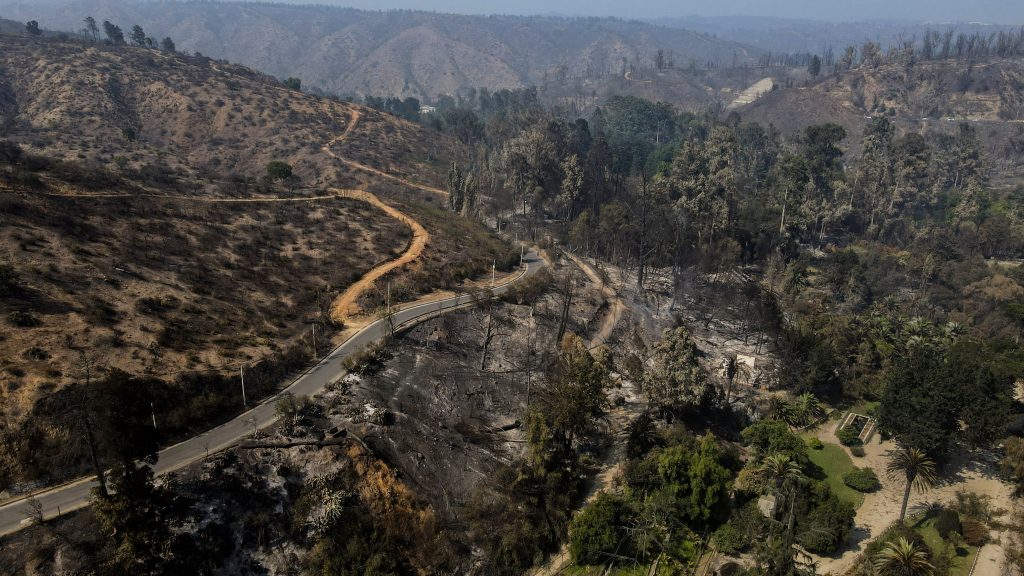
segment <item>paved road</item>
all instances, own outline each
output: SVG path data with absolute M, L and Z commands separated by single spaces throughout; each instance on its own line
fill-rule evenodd
M 153 470 L 158 474 L 170 472 L 198 461 L 209 455 L 229 447 L 251 434 L 254 428 L 267 428 L 276 421 L 274 401 L 283 393 L 312 396 L 324 389 L 327 384 L 345 375 L 344 360 L 383 338 L 388 330 L 386 319 L 379 319 L 358 332 L 278 394 L 266 399 L 259 405 L 224 424 L 159 452 L 159 459 Z M 36 495 L 34 500 L 41 505 L 44 517 L 49 518 L 87 506 L 90 492 L 97 484 L 94 478 L 85 478 Z M 446 299 L 406 308 L 393 313 L 393 323 L 399 330 L 443 312 L 471 304 L 474 296 L 466 294 Z M 0 506 L 0 536 L 17 531 L 29 525 L 29 516 L 32 512 L 29 499 L 22 499 Z M 545 264 L 532 250 L 525 257 L 525 268 L 521 274 L 494 288 L 493 293 L 500 296 L 512 285 L 539 271 Z

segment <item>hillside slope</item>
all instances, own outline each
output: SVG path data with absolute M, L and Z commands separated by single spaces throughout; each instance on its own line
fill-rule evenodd
M 240 407 L 237 374 L 246 365 L 250 400 L 282 383 L 287 372 L 308 363 L 315 347 L 322 353 L 339 327 L 329 319 L 331 301 L 370 270 L 404 252 L 412 240 L 410 225 L 367 199 L 374 192 L 428 229 L 430 238 L 423 258 L 390 272 L 396 301 L 455 283 L 504 261 L 509 248 L 478 224 L 441 209 L 438 194 L 401 184 L 401 178 L 440 182 L 456 145 L 439 135 L 381 113 L 287 89 L 274 79 L 238 66 L 142 48 L 96 46 L 76 41 L 0 35 L 0 430 L 16 431 L 38 408 L 37 401 L 82 381 L 85 363 L 95 367 L 94 377 L 116 369 L 160 380 L 175 390 L 175 402 L 155 409 L 169 435 L 178 434 Z M 269 181 L 265 167 L 271 159 L 293 164 L 299 180 Z M 371 287 L 358 302 L 364 310 L 373 310 L 383 302 L 382 287 Z M 17 467 L 20 479 L 58 471 L 37 459 L 40 469 Z M 6 477 L 11 452 L 0 450 L 0 485 Z M 25 445 L 26 453 L 49 453 L 38 444 Z M 46 441 L 26 434 L 18 435 L 28 443 Z M 323 150 L 327 143 L 344 162 Z
M 773 125 L 785 134 L 793 134 L 812 124 L 831 122 L 842 124 L 853 137 L 849 139 L 852 147 L 856 145 L 864 128 L 873 116 L 888 115 L 901 131 L 936 131 L 952 133 L 964 122 L 975 127 L 986 147 L 986 159 L 995 177 L 1010 180 L 1022 176 L 1021 161 L 1024 157 L 1024 62 L 1019 59 L 996 59 L 980 63 L 950 60 L 917 62 L 913 65 L 885 64 L 876 67 L 862 66 L 824 77 L 818 81 L 772 91 L 757 101 L 737 109 L 744 120 Z
M 307 84 L 338 94 L 402 95 L 429 98 L 470 87 L 511 88 L 537 84 L 549 76 L 619 73 L 626 64 L 652 60 L 659 49 L 680 65 L 755 61 L 756 49 L 687 31 L 610 19 L 567 19 L 538 17 L 462 16 L 409 11 L 373 12 L 322 6 L 218 2 L 134 2 L 130 0 L 69 0 L 58 8 L 22 2 L 0 3 L 0 15 L 20 20 L 34 18 L 48 28 L 77 31 L 86 15 L 120 24 L 124 28 L 138 23 L 156 37 L 172 36 L 181 50 L 193 51 L 247 65 L 279 77 L 298 76 Z
M 206 58 L 142 49 L 120 49 L 74 42 L 49 41 L 10 35 L 0 38 L 0 128 L 48 156 L 96 161 L 112 166 L 115 156 L 124 155 L 133 167 L 157 157 L 192 173 L 260 175 L 268 160 L 289 161 L 305 182 L 325 182 L 338 174 L 337 164 L 319 150 L 324 143 L 343 131 L 353 107 L 285 88 L 278 81 L 251 70 Z M 367 155 L 356 158 L 361 161 L 405 164 L 413 158 L 442 155 L 443 140 L 423 138 L 418 127 L 366 109 L 362 126 L 373 128 L 354 135 L 356 142 L 366 142 Z M 380 146 L 385 137 L 392 146 Z

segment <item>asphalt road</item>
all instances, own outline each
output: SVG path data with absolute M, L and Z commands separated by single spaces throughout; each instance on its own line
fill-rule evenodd
M 156 474 L 164 474 L 186 466 L 233 445 L 252 434 L 255 428 L 261 429 L 271 426 L 276 420 L 275 403 L 280 395 L 286 393 L 311 396 L 323 390 L 325 386 L 345 375 L 344 361 L 373 343 L 380 341 L 388 332 L 387 319 L 380 319 L 362 329 L 329 354 L 285 389 L 246 412 L 211 430 L 160 451 L 154 470 Z M 38 502 L 46 519 L 88 506 L 91 491 L 98 483 L 90 476 L 34 495 L 34 499 L 20 499 L 0 506 L 0 536 L 15 532 L 30 525 L 30 517 L 33 513 L 31 501 Z M 467 294 L 402 309 L 393 314 L 395 329 L 402 329 L 444 312 L 471 304 L 474 299 L 472 295 Z M 534 274 L 544 266 L 544 261 L 531 251 L 525 257 L 525 270 L 519 275 L 492 289 L 496 296 L 506 292 L 510 286 Z

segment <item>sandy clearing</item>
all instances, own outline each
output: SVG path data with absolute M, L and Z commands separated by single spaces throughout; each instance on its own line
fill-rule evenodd
M 883 442 L 877 437 L 865 446 L 865 457 L 850 456 L 856 466 L 873 468 L 883 487 L 879 491 L 865 495 L 864 503 L 857 511 L 852 542 L 834 557 L 814 557 L 818 562 L 818 574 L 842 575 L 849 570 L 871 540 L 898 520 L 904 486 L 902 482 L 890 480 L 885 473 L 889 453 L 897 447 L 893 441 Z M 998 477 L 995 463 L 976 453 L 963 453 L 956 455 L 948 466 L 949 472 L 944 474 L 936 487 L 925 493 L 911 492 L 907 515 L 924 510 L 933 504 L 943 504 L 954 500 L 957 491 L 964 490 L 990 496 L 995 508 L 1010 509 L 1012 488 Z M 998 574 L 1002 564 L 1003 550 L 999 543 L 993 542 L 982 548 L 977 574 Z M 832 431 L 836 423 L 832 420 L 818 428 L 815 435 L 824 442 L 838 443 Z
M 760 80 L 744 90 L 737 96 L 735 100 L 728 105 L 727 109 L 731 110 L 755 102 L 765 94 L 771 91 L 774 87 L 774 81 L 770 78 L 765 78 Z

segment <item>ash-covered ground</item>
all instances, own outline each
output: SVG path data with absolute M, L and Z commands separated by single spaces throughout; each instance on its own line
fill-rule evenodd
M 376 375 L 350 376 L 336 389 L 323 397 L 337 425 L 350 427 L 377 455 L 389 463 L 442 515 L 463 503 L 480 481 L 489 476 L 500 463 L 510 463 L 525 448 L 525 436 L 520 426 L 532 388 L 544 376 L 543 369 L 556 352 L 565 304 L 567 281 L 572 283 L 572 295 L 563 331 L 585 336 L 600 324 L 600 318 L 608 304 L 599 289 L 570 263 L 557 270 L 547 291 L 531 304 L 490 301 L 425 322 L 398 336 L 387 348 L 392 357 Z M 484 343 L 490 337 L 485 354 Z

